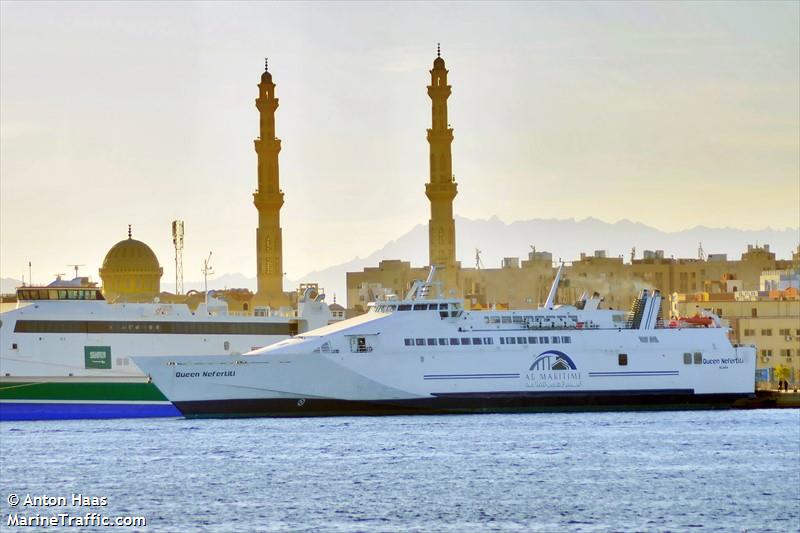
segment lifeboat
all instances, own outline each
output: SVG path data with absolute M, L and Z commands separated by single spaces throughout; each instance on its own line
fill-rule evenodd
M 682 322 L 689 325 L 696 326 L 710 327 L 713 323 L 713 319 L 711 317 L 696 315 L 691 317 L 681 317 L 680 320 Z

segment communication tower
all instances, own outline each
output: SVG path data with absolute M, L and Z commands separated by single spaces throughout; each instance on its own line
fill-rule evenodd
M 214 274 L 213 268 L 210 264 L 212 253 L 210 250 L 208 258 L 203 261 L 203 267 L 201 271 L 204 276 L 204 290 L 205 302 L 208 306 L 208 276 Z
M 183 294 L 183 276 L 182 253 L 184 245 L 184 222 L 181 220 L 176 220 L 172 222 L 172 230 L 173 242 L 175 250 L 175 273 L 176 277 L 175 286 L 175 290 L 176 294 Z

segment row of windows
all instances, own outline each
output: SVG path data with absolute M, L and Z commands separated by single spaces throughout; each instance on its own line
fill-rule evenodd
M 683 354 L 683 360 L 684 364 L 702 364 L 702 354 L 699 352 L 694 352 L 694 354 L 688 352 Z
M 14 331 L 18 333 L 71 333 L 94 334 L 196 334 L 219 335 L 297 335 L 297 323 L 291 323 L 188 322 L 171 322 L 139 321 L 135 322 L 117 321 L 66 321 L 44 320 L 18 320 L 15 325 Z
M 495 340 L 491 337 L 454 337 L 452 338 L 405 338 L 403 343 L 407 346 L 453 346 L 457 345 L 461 346 L 466 345 L 493 345 Z M 553 336 L 521 337 L 500 337 L 498 342 L 502 345 L 549 344 L 571 343 L 571 337 L 567 336 Z
M 567 344 L 571 343 L 571 336 L 551 336 L 553 337 L 545 336 L 534 336 L 524 337 L 520 336 L 518 337 L 500 337 L 500 344 L 560 344 L 562 343 Z
M 488 316 L 484 318 L 485 322 L 489 324 L 519 324 L 532 323 L 542 321 L 551 321 L 558 320 L 563 322 L 568 320 L 577 321 L 577 316 L 568 315 L 546 316 L 535 316 L 531 315 L 519 316 L 513 316 L 506 315 L 502 316 Z
M 792 336 L 792 330 L 789 328 L 783 328 L 779 330 L 779 335 L 784 337 L 788 336 Z M 772 336 L 774 331 L 770 328 L 760 329 L 760 336 Z M 743 334 L 745 336 L 756 336 L 756 329 L 744 329 Z M 795 329 L 795 335 L 800 337 L 800 329 Z
M 449 304 L 445 303 L 434 303 L 430 304 L 426 303 L 422 303 L 418 304 L 401 304 L 397 305 L 393 304 L 384 304 L 376 306 L 375 310 L 379 312 L 408 311 L 412 310 L 416 311 L 439 310 L 447 310 Z
M 490 345 L 494 344 L 494 340 L 490 337 L 463 337 L 457 338 L 415 338 L 405 338 L 403 343 L 407 346 L 449 346 L 476 345 Z
M 18 289 L 17 295 L 20 300 L 104 300 L 98 289 Z
M 655 336 L 650 336 L 644 337 L 646 336 L 640 336 L 639 338 L 640 342 L 647 343 L 659 343 L 659 339 Z
M 790 349 L 780 349 L 780 356 L 790 358 L 794 355 L 794 350 Z M 761 352 L 762 357 L 771 357 L 773 353 L 772 349 L 762 349 Z M 796 352 L 800 355 L 800 349 Z

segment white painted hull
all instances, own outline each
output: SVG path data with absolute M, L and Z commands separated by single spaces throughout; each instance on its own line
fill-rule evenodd
M 465 327 L 464 322 L 440 321 L 427 333 L 431 338 L 466 336 L 494 339 L 493 345 L 469 346 L 405 346 L 404 338 L 420 328 L 411 322 L 416 316 L 398 314 L 377 316 L 353 327 L 349 337 L 360 332 L 376 332 L 370 352 L 353 353 L 337 334 L 309 336 L 241 357 L 152 358 L 143 367 L 163 393 L 187 416 L 243 416 L 407 412 L 449 412 L 535 409 L 555 406 L 626 405 L 626 399 L 648 405 L 688 405 L 717 404 L 754 394 L 755 349 L 751 347 L 732 347 L 723 328 L 662 329 L 646 332 L 658 342 L 642 343 L 640 330 L 628 329 L 539 330 Z M 501 336 L 546 335 L 549 339 L 569 335 L 570 344 L 498 344 Z M 335 346 L 331 353 L 313 352 L 324 340 Z M 568 367 L 554 370 L 548 366 L 560 358 Z M 626 354 L 627 364 L 620 366 L 620 354 Z M 691 354 L 690 363 L 685 363 L 685 353 Z M 702 358 L 695 364 L 695 352 Z

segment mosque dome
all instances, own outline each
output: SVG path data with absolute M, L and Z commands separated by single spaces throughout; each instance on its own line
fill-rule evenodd
M 103 291 L 107 300 L 111 301 L 121 298 L 127 301 L 149 301 L 160 293 L 160 281 L 163 271 L 155 254 L 148 245 L 131 237 L 129 232 L 128 239 L 123 240 L 114 245 L 108 252 L 99 271 L 103 284 Z
M 435 69 L 444 69 L 445 67 L 445 62 L 443 58 L 439 57 L 438 57 L 434 60 L 433 65 Z
M 272 77 L 271 73 L 265 70 L 262 74 L 261 77 L 261 82 L 264 83 L 272 83 Z
M 147 272 L 154 273 L 159 271 L 160 267 L 156 255 L 148 245 L 143 242 L 130 238 L 120 241 L 111 248 L 106 255 L 102 266 L 102 270 L 108 273 L 131 272 Z

